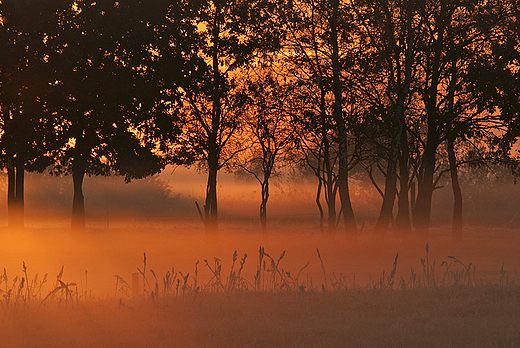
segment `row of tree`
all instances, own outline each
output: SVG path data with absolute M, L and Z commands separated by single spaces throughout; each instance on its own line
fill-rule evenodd
M 130 180 L 158 173 L 167 165 L 198 165 L 208 173 L 206 198 L 201 217 L 210 232 L 218 229 L 217 174 L 223 168 L 244 171 L 254 176 L 261 186 L 260 220 L 266 231 L 270 178 L 289 163 L 310 168 L 318 180 L 316 200 L 324 231 L 335 234 L 342 216 L 346 233 L 355 234 L 357 230 L 349 189 L 349 173 L 361 168 L 380 193 L 383 201 L 374 233 L 382 235 L 393 225 L 400 232 L 415 229 L 423 235 L 428 232 L 433 194 L 443 175 L 449 173 L 454 196 L 453 235 L 460 236 L 462 229 L 462 192 L 457 178 L 460 165 L 501 161 L 517 170 L 514 147 L 520 133 L 520 6 L 518 0 L 382 0 L 374 1 L 362 0 L 156 0 L 152 6 L 146 1 L 1 0 L 0 5 L 0 160 L 8 175 L 9 225 L 23 225 L 23 172 L 48 170 L 57 174 L 72 174 L 74 187 L 72 227 L 79 228 L 86 226 L 82 183 L 85 175 L 107 175 L 113 172 Z

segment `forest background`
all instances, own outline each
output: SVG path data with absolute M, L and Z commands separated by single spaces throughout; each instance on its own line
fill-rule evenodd
M 258 182 L 261 230 L 267 234 L 267 208 L 275 177 L 280 192 L 295 214 L 306 214 L 311 208 L 300 208 L 292 192 L 302 192 L 296 185 L 315 183 L 314 198 L 321 232 L 335 235 L 339 229 L 354 236 L 371 219 L 375 235 L 384 235 L 389 230 L 427 236 L 431 223 L 434 191 L 444 187 L 440 206 L 446 211 L 446 191 L 452 190 L 451 220 L 454 239 L 461 237 L 463 202 L 461 177 L 471 189 L 469 197 L 477 197 L 479 190 L 494 207 L 493 194 L 510 207 L 515 206 L 489 183 L 498 180 L 513 181 L 518 171 L 519 101 L 519 5 L 517 1 L 350 1 L 180 1 L 161 1 L 150 7 L 145 1 L 29 1 L 1 1 L 0 101 L 1 161 L 6 172 L 8 226 L 24 226 L 26 171 L 72 176 L 72 228 L 85 229 L 84 176 L 120 175 L 128 182 L 173 169 L 166 166 L 190 167 L 208 175 L 202 199 L 200 193 L 175 197 L 175 184 L 150 179 L 148 190 L 157 189 L 165 203 L 184 211 L 193 211 L 193 200 L 208 233 L 218 231 L 218 173 L 231 172 L 241 178 L 248 175 Z M 46 206 L 59 203 L 56 195 L 36 184 Z M 40 176 L 34 181 L 50 189 L 51 176 Z M 113 209 L 104 203 L 107 225 Z M 514 208 L 505 221 L 515 221 Z M 109 185 L 97 180 L 94 187 Z M 68 191 L 61 186 L 58 196 Z

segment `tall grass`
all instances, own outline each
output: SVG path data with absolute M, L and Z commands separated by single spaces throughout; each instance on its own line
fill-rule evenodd
M 199 278 L 199 261 L 196 261 L 193 274 L 177 270 L 173 267 L 160 278 L 153 269 L 147 267 L 146 253 L 143 254 L 143 268 L 137 267 L 139 281 L 131 284 L 119 275 L 115 275 L 115 290 L 113 298 L 125 300 L 140 300 L 176 299 L 181 296 L 216 293 L 232 294 L 237 292 L 258 293 L 348 291 L 361 291 L 368 292 L 446 289 L 466 287 L 497 286 L 511 287 L 519 283 L 518 272 L 508 273 L 501 267 L 497 284 L 477 279 L 476 268 L 472 263 L 466 263 L 449 254 L 437 267 L 437 260 L 430 260 L 428 243 L 425 248 L 425 257 L 420 259 L 422 268 L 419 272 L 411 266 L 408 272 L 398 272 L 399 255 L 397 254 L 389 270 L 383 270 L 379 277 L 371 277 L 369 283 L 364 285 L 356 284 L 355 278 L 342 274 L 328 273 L 320 251 L 316 248 L 317 255 L 323 276 L 323 279 L 315 279 L 304 272 L 310 263 L 310 260 L 294 273 L 284 268 L 283 261 L 286 254 L 285 249 L 279 256 L 271 256 L 261 245 L 258 252 L 258 263 L 254 274 L 250 280 L 243 273 L 248 256 L 246 253 L 239 259 L 236 249 L 231 258 L 231 265 L 229 271 L 223 271 L 221 259 L 215 256 L 211 261 L 204 259 L 204 267 L 209 275 L 207 280 L 201 284 Z M 41 280 L 37 274 L 30 280 L 28 268 L 23 261 L 21 275 L 10 279 L 5 268 L 0 276 L 0 303 L 4 311 L 15 309 L 21 304 L 37 303 L 42 305 L 53 300 L 73 304 L 73 301 L 86 300 L 90 297 L 87 290 L 88 280 L 85 272 L 85 290 L 79 290 L 76 282 L 63 281 L 64 269 L 63 265 L 56 277 L 56 281 L 44 292 L 48 273 Z
M 30 268 L 23 263 L 20 275 L 11 279 L 5 269 L 0 277 L 0 316 L 19 324 L 18 318 L 23 317 L 23 325 L 42 330 L 54 343 L 63 341 L 63 346 L 72 346 L 71 341 L 80 346 L 177 347 L 470 347 L 520 347 L 520 289 L 517 272 L 509 273 L 502 266 L 498 282 L 492 283 L 479 277 L 474 265 L 450 255 L 439 263 L 430 257 L 430 247 L 426 244 L 420 270 L 400 267 L 398 253 L 388 267 L 365 284 L 357 285 L 355 277 L 328 271 L 325 256 L 316 248 L 316 260 L 305 262 L 296 272 L 284 268 L 285 251 L 275 256 L 260 246 L 254 273 L 248 276 L 245 272 L 248 254 L 239 257 L 238 250 L 233 253 L 229 267 L 226 271 L 220 258 L 204 259 L 202 268 L 197 260 L 191 273 L 172 268 L 160 277 L 150 266 L 144 253 L 142 267 L 137 267 L 131 283 L 115 274 L 115 290 L 112 295 L 100 296 L 88 291 L 87 272 L 84 284 L 66 280 L 63 266 L 58 273 L 55 282 L 49 283 L 47 274 L 42 278 L 30 275 Z M 9 347 L 29 346 L 12 333 L 0 327 L 0 334 L 11 339 Z M 310 262 L 318 262 L 322 273 L 314 276 L 306 271 Z M 70 337 L 52 336 L 54 326 L 67 329 Z

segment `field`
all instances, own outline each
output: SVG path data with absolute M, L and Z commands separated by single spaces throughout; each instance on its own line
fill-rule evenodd
M 175 228 L 92 228 L 79 235 L 64 229 L 27 229 L 23 231 L 3 230 L 0 239 L 0 261 L 5 270 L 0 278 L 0 328 L 1 346 L 12 347 L 519 347 L 520 341 L 520 237 L 516 230 L 477 228 L 466 229 L 463 243 L 453 243 L 445 227 L 434 229 L 428 241 L 392 236 L 377 242 L 365 234 L 354 240 L 340 234 L 333 239 L 321 237 L 305 224 L 280 223 L 275 227 L 279 232 L 265 238 L 249 230 L 247 223 L 229 225 L 219 236 L 209 237 L 189 222 L 178 222 Z

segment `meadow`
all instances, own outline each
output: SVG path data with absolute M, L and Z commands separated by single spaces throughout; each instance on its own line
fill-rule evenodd
M 433 230 L 427 243 L 402 236 L 388 236 L 385 240 L 375 241 L 366 234 L 354 240 L 339 234 L 334 238 L 323 237 L 304 224 L 279 222 L 276 233 L 264 237 L 248 230 L 247 223 L 228 226 L 227 232 L 209 238 L 189 223 L 178 223 L 174 230 L 159 226 L 155 228 L 93 228 L 80 235 L 64 229 L 27 229 L 23 231 L 3 230 L 0 239 L 0 271 L 0 336 L 5 347 L 520 347 L 520 290 L 518 246 L 520 241 L 515 230 L 493 230 L 475 227 L 465 232 L 465 240 L 461 243 L 452 242 L 447 229 L 442 227 Z

